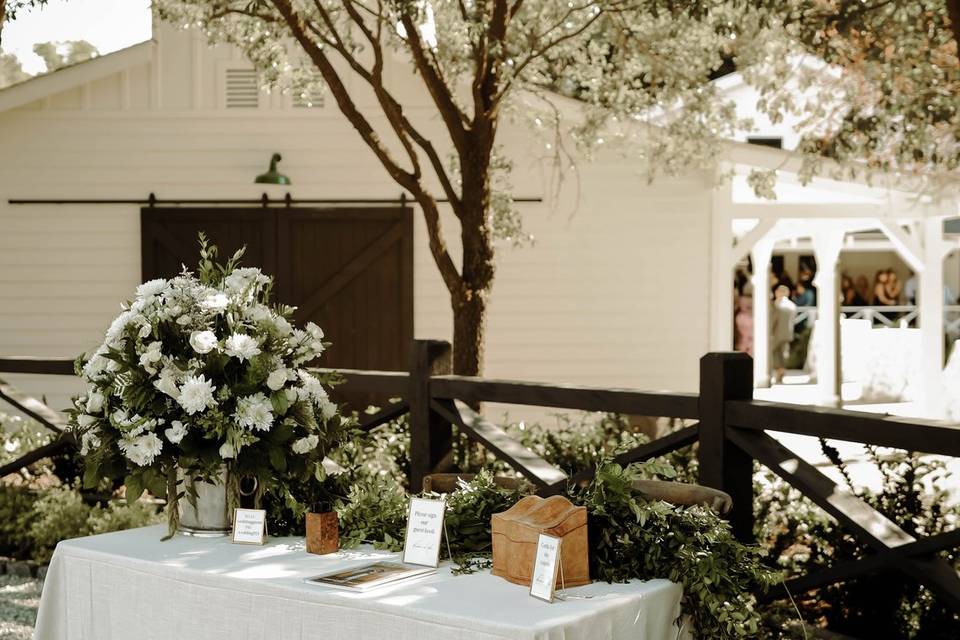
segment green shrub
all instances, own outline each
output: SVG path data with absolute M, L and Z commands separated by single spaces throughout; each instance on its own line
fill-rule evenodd
M 38 493 L 26 487 L 0 484 L 0 555 L 21 558 L 29 557 L 33 547 L 32 539 L 27 535 L 33 515 L 34 504 L 38 499 Z
M 34 505 L 33 521 L 28 531 L 32 544 L 32 558 L 41 563 L 48 562 L 56 545 L 60 540 L 85 536 L 93 533 L 89 522 L 92 510 L 83 500 L 82 496 L 77 492 L 66 488 L 49 489 Z
M 107 507 L 87 504 L 79 492 L 66 488 L 55 488 L 47 491 L 35 504 L 30 516 L 32 523 L 27 531 L 27 535 L 31 542 L 33 559 L 41 563 L 49 562 L 57 543 L 62 540 L 155 524 L 162 521 L 156 507 L 148 503 L 136 502 L 128 505 L 125 501 L 110 502 Z

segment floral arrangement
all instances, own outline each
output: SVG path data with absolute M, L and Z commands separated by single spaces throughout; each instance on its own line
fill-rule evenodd
M 107 331 L 103 343 L 88 357 L 77 359 L 77 373 L 89 384 L 87 392 L 75 399 L 70 419 L 84 460 L 84 485 L 93 486 L 103 477 L 125 477 L 128 499 L 137 499 L 145 489 L 168 500 L 171 532 L 176 526 L 177 473 L 193 479 L 214 480 L 226 465 L 235 501 L 240 477 L 256 479 L 257 502 L 268 491 L 291 501 L 290 484 L 324 480 L 323 457 L 348 434 L 349 426 L 329 397 L 324 382 L 304 367 L 320 356 L 326 347 L 322 330 L 311 322 L 302 330 L 290 324 L 294 308 L 268 305 L 273 280 L 258 269 L 238 267 L 242 249 L 224 265 L 216 264 L 217 249 L 200 236 L 201 259 L 196 276 L 186 269 L 174 278 L 143 282 Z

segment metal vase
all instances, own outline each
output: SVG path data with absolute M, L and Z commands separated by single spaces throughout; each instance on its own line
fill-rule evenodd
M 227 486 L 227 470 L 224 465 L 212 483 L 186 477 L 182 470 L 178 470 L 178 492 L 183 492 L 183 496 L 178 501 L 179 520 L 178 531 L 186 535 L 212 537 L 216 537 L 229 535 L 232 523 L 228 509 Z M 192 484 L 196 494 L 196 506 L 192 503 L 188 493 L 190 484 Z

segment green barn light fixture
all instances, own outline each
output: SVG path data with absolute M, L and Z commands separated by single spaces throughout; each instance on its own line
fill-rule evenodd
M 277 164 L 282 158 L 279 153 L 274 153 L 271 158 L 269 169 L 266 173 L 259 175 L 255 178 L 255 183 L 285 185 L 290 185 L 291 181 L 287 176 L 278 172 L 277 168 Z

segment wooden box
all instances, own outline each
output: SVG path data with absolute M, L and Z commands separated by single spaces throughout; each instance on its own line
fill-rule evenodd
M 334 553 L 339 549 L 339 537 L 338 516 L 336 512 L 313 513 L 309 511 L 306 515 L 306 552 L 320 555 Z
M 564 496 L 552 496 L 545 499 L 538 496 L 526 496 L 505 512 L 494 514 L 491 519 L 493 556 L 492 573 L 516 584 L 530 585 L 539 534 L 545 533 L 562 539 L 560 550 L 561 560 L 557 578 L 557 588 L 561 588 L 560 573 L 564 576 L 562 585 L 569 588 L 590 583 L 588 557 L 587 512 L 585 507 L 576 507 Z

